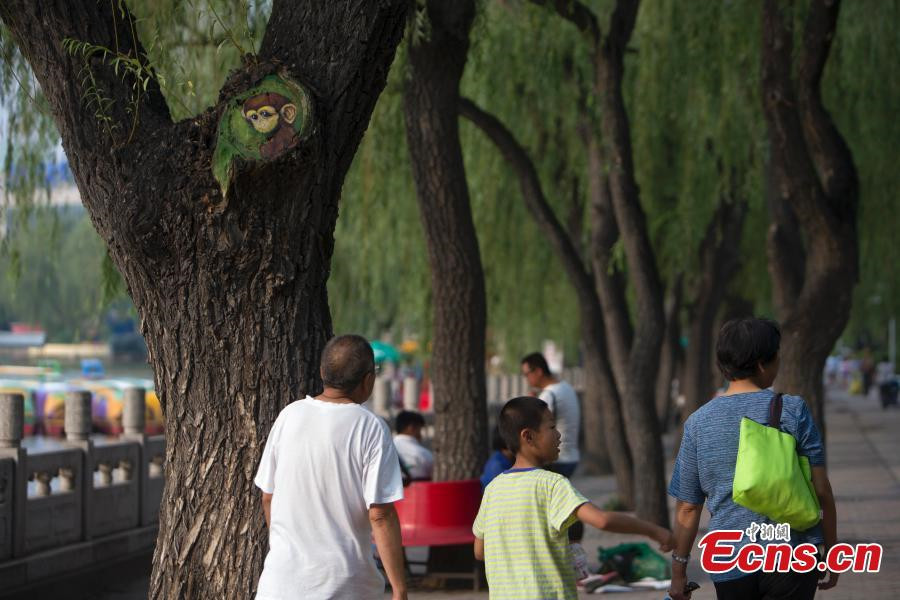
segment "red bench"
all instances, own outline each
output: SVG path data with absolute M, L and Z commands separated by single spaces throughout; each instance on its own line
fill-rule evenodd
M 416 481 L 404 488 L 404 499 L 395 503 L 401 527 L 402 543 L 404 547 L 419 546 L 441 546 L 467 544 L 473 544 L 475 539 L 471 528 L 479 509 L 482 491 L 480 481 L 476 479 L 467 480 L 440 482 Z M 429 573 L 435 576 L 447 577 L 472 578 L 476 591 L 480 586 L 480 562 L 474 561 L 473 574 L 451 573 Z

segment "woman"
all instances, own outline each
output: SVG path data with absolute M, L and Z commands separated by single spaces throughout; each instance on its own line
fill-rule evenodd
M 759 423 L 767 424 L 769 405 L 774 393 L 769 389 L 777 376 L 779 365 L 780 330 L 775 322 L 766 319 L 743 318 L 727 322 L 720 331 L 716 347 L 717 364 L 722 374 L 729 382 L 726 392 L 707 403 L 686 420 L 682 441 L 669 488 L 669 494 L 677 500 L 674 531 L 675 547 L 672 557 L 673 574 L 670 595 L 673 600 L 680 600 L 691 595 L 684 593 L 689 553 L 694 544 L 702 509 L 705 503 L 710 513 L 709 531 L 728 530 L 745 530 L 753 524 L 773 523 L 770 519 L 732 502 L 732 486 L 738 449 L 741 418 L 747 417 Z M 836 543 L 836 516 L 834 500 L 825 468 L 824 450 L 819 433 L 804 401 L 800 397 L 783 395 L 781 429 L 795 437 L 799 454 L 808 457 L 812 469 L 812 481 L 823 511 L 823 521 L 805 532 L 791 531 L 791 545 L 809 542 L 825 551 Z M 838 573 L 830 572 L 820 584 L 818 569 L 805 573 L 746 573 L 735 568 L 727 572 L 711 575 L 719 599 L 801 600 L 813 598 L 817 589 L 829 589 L 837 583 Z M 746 535 L 734 548 L 750 542 Z M 756 539 L 757 543 L 768 544 L 766 540 Z

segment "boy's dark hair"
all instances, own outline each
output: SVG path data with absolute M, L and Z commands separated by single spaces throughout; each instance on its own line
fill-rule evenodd
M 410 425 L 416 425 L 424 427 L 426 423 L 424 418 L 420 413 L 412 411 L 402 411 L 395 416 L 395 431 L 398 433 L 403 433 Z
M 374 353 L 368 341 L 362 336 L 350 334 L 337 336 L 328 341 L 322 352 L 321 359 L 321 371 L 323 382 L 326 386 L 350 393 L 361 383 L 367 374 L 374 371 Z
M 491 446 L 493 451 L 497 451 L 508 450 L 508 446 L 500 433 L 499 427 L 495 426 L 492 433 L 492 437 Z
M 521 360 L 520 364 L 527 364 L 531 370 L 539 368 L 543 371 L 543 374 L 548 376 L 552 374 L 545 358 L 542 353 L 536 352 L 527 355 Z
M 728 321 L 720 329 L 716 345 L 716 359 L 718 368 L 724 377 L 730 381 L 750 378 L 758 373 L 758 365 L 770 363 L 778 354 L 781 336 L 780 329 L 775 321 L 763 318 L 745 317 Z
M 498 423 L 499 432 L 510 451 L 517 454 L 520 450 L 520 432 L 524 429 L 538 430 L 545 413 L 550 410 L 548 406 L 542 399 L 526 396 L 511 399 L 504 406 L 499 414 Z

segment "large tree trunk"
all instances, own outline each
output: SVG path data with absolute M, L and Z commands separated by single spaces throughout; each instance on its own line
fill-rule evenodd
M 462 479 L 479 476 L 487 452 L 485 358 L 486 303 L 483 270 L 472 216 L 458 128 L 459 83 L 465 66 L 469 44 L 469 32 L 475 11 L 474 2 L 467 0 L 448 2 L 430 0 L 420 8 L 430 26 L 427 38 L 412 38 L 409 45 L 410 74 L 405 90 L 405 115 L 410 157 L 428 250 L 434 311 L 432 374 L 436 417 L 434 477 L 438 480 Z
M 332 2 L 275 3 L 260 54 L 230 76 L 217 106 L 194 118 L 174 124 L 154 80 L 139 100 L 137 121 L 125 110 L 134 82 L 98 61 L 91 63 L 99 92 L 114 101 L 103 120 L 82 103 L 81 58 L 65 53 L 60 42 L 67 37 L 138 55 L 144 53 L 132 31 L 131 17 L 111 3 L 59 1 L 2 3 L 0 14 L 32 66 L 53 111 L 82 199 L 138 309 L 166 419 L 166 479 L 150 593 L 151 598 L 251 598 L 268 544 L 257 491 L 252 481 L 264 441 L 279 410 L 289 402 L 319 389 L 318 355 L 332 332 L 326 290 L 340 188 L 386 76 L 404 25 L 405 3 Z M 315 90 L 316 132 L 304 144 L 273 162 L 239 163 L 226 199 L 210 173 L 217 126 L 227 100 L 279 70 Z
M 782 392 L 803 395 L 824 435 L 822 373 L 825 361 L 849 319 L 853 288 L 858 278 L 858 242 L 857 233 L 858 179 L 851 153 L 822 103 L 819 86 L 835 31 L 840 5 L 839 0 L 812 0 L 797 62 L 793 56 L 792 8 L 776 0 L 765 0 L 762 13 L 762 99 L 770 146 L 770 205 L 773 219 L 769 237 L 769 266 L 783 331 L 780 373 L 775 386 Z M 792 252 L 798 238 L 803 240 L 804 253 Z M 796 75 L 791 69 L 797 63 Z
M 686 355 L 684 383 L 685 404 L 683 418 L 685 419 L 711 398 L 716 387 L 712 369 L 715 339 L 715 323 L 731 279 L 740 266 L 740 243 L 747 206 L 745 201 L 734 198 L 732 193 L 731 197 L 722 198 L 708 226 L 699 250 L 699 279 L 693 287 L 695 294 L 690 311 L 690 327 L 688 351 Z
M 512 133 L 502 122 L 467 99 L 461 99 L 460 114 L 471 121 L 485 133 L 498 148 L 518 178 L 525 205 L 538 227 L 558 255 L 577 296 L 584 348 L 587 391 L 584 398 L 585 451 L 582 461 L 586 472 L 598 472 L 604 444 L 615 474 L 621 499 L 630 506 L 634 496 L 631 457 L 624 433 L 618 393 L 610 366 L 605 357 L 606 335 L 602 318 L 602 309 L 589 271 L 580 255 L 576 242 L 557 217 L 546 198 L 537 171 L 531 158 Z M 598 436 L 602 430 L 604 439 Z

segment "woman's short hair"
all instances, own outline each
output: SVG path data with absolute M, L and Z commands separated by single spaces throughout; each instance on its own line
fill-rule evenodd
M 549 411 L 548 405 L 543 400 L 533 397 L 524 396 L 510 399 L 500 411 L 498 422 L 500 434 L 511 452 L 518 453 L 520 449 L 520 434 L 523 429 L 539 430 L 544 414 Z
M 779 351 L 781 336 L 779 325 L 771 319 L 751 317 L 729 320 L 720 329 L 716 345 L 716 360 L 719 370 L 726 379 L 730 381 L 750 378 L 758 373 L 759 364 L 767 364 L 774 360 Z

